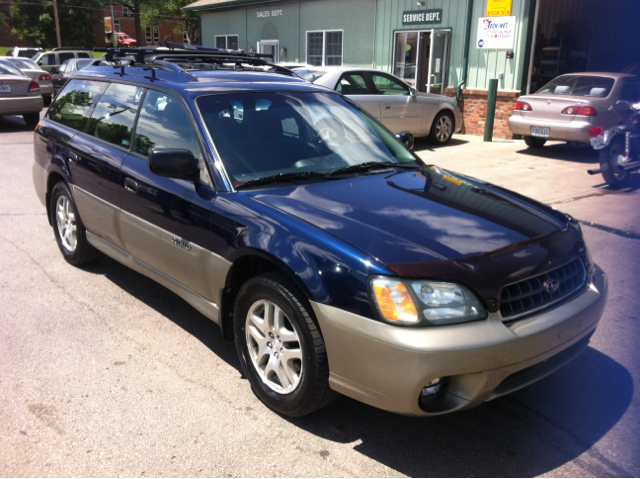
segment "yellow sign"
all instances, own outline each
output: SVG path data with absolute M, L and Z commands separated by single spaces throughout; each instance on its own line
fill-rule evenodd
M 488 0 L 486 14 L 487 17 L 511 16 L 511 10 L 512 0 Z

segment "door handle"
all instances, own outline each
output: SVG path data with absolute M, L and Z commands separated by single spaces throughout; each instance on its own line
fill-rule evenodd
M 79 159 L 78 155 L 73 152 L 68 152 L 68 157 L 69 161 L 75 164 L 77 164 Z
M 126 190 L 131 192 L 133 193 L 137 193 L 138 187 L 138 186 L 137 182 L 130 178 L 126 178 L 124 181 L 124 186 Z
M 383 105 L 383 107 L 386 111 L 387 110 L 391 109 L 391 105 Z

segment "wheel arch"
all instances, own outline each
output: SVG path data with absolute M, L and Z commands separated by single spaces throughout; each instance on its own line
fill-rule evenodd
M 48 175 L 47 179 L 45 196 L 46 200 L 46 206 L 47 216 L 50 226 L 53 226 L 53 221 L 51 213 L 51 194 L 54 187 L 57 183 L 62 182 L 69 184 L 65 177 L 61 173 L 54 171 Z

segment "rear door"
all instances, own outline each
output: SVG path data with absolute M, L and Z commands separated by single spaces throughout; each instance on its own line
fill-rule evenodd
M 404 83 L 388 74 L 370 72 L 369 76 L 371 83 L 371 87 L 376 94 L 376 97 L 380 103 L 381 119 L 382 123 L 390 130 L 394 133 L 405 131 L 409 131 L 415 134 L 422 132 L 423 114 L 423 105 L 417 101 L 417 97 L 410 96 L 410 87 Z
M 340 93 L 347 96 L 365 110 L 380 121 L 380 103 L 378 99 L 370 88 L 366 80 L 364 72 L 347 72 L 342 75 L 336 85 L 335 90 Z
M 211 184 L 199 143 L 185 105 L 175 96 L 156 90 L 147 90 L 136 127 L 131 154 L 127 156 L 122 167 L 121 200 L 121 224 L 125 249 L 139 260 L 177 281 L 210 301 L 216 301 L 218 289 L 210 280 L 216 273 L 211 254 L 211 210 L 216 193 Z M 150 172 L 147 163 L 148 153 L 153 148 L 167 148 L 188 149 L 200 160 L 201 174 L 198 182 L 161 177 Z

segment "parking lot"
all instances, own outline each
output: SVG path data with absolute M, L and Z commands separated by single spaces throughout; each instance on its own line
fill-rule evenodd
M 581 221 L 593 257 L 609 277 L 609 301 L 589 348 L 567 366 L 534 385 L 470 411 L 430 419 L 396 416 L 344 397 L 307 418 L 287 419 L 270 412 L 252 393 L 239 368 L 234 344 L 223 341 L 218 327 L 168 290 L 108 258 L 81 270 L 64 262 L 32 184 L 33 134 L 18 117 L 0 118 L 0 238 L 4 245 L 1 261 L 0 381 L 0 476 L 316 476 L 320 477 L 413 476 L 540 476 L 569 477 L 640 476 L 640 395 L 634 386 L 640 378 L 640 178 L 624 191 L 614 191 L 603 185 L 601 176 L 589 176 L 585 171 L 597 165 L 597 152 L 552 141 L 541 150 L 527 150 L 522 140 L 501 140 L 483 144 L 482 138 L 457 135 L 447 147 L 437 148 L 418 140 L 415 150 L 426 162 L 508 188 L 563 210 Z

